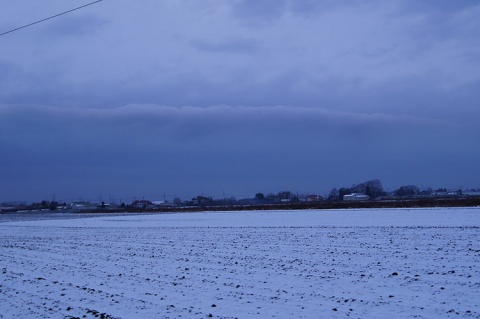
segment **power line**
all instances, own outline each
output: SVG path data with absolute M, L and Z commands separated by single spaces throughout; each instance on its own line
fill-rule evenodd
M 47 20 L 52 19 L 59 16 L 75 11 L 94 4 L 100 2 L 104 0 L 98 0 L 93 2 L 92 2 L 82 6 L 66 11 L 55 15 L 38 21 L 22 26 L 6 32 L 0 34 L 0 36 L 2 36 L 24 28 L 43 22 Z

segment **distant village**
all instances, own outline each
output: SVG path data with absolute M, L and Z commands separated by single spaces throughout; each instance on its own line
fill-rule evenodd
M 182 200 L 176 196 L 171 202 L 166 200 L 155 200 L 146 198 L 136 199 L 131 202 L 112 202 L 73 201 L 68 203 L 44 200 L 40 202 L 29 203 L 23 202 L 8 202 L 0 203 L 0 213 L 15 212 L 56 211 L 87 212 L 100 211 L 160 211 L 179 210 L 183 211 L 209 209 L 232 209 L 237 210 L 250 208 L 254 209 L 309 208 L 376 207 L 397 207 L 401 204 L 414 206 L 432 202 L 441 203 L 461 204 L 475 205 L 480 199 L 480 188 L 472 189 L 453 189 L 439 188 L 434 190 L 430 188 L 422 189 L 413 185 L 402 186 L 394 191 L 386 192 L 379 180 L 372 180 L 349 187 L 333 188 L 328 195 L 310 194 L 300 194 L 289 191 L 282 191 L 275 194 L 256 193 L 252 198 L 237 199 L 233 197 L 225 198 L 215 198 L 199 195 L 187 200 Z

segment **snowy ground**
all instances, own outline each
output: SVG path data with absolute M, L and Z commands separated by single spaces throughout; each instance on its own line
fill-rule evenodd
M 28 220 L 12 221 L 12 215 L 0 215 L 0 318 L 305 318 L 480 318 L 480 208 L 455 208 L 451 209 L 419 209 L 241 212 L 97 216 L 77 219 L 75 215 L 59 215 L 54 219 L 24 217 Z

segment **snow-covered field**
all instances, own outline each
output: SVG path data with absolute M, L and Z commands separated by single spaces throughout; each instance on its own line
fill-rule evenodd
M 422 209 L 230 212 L 101 216 L 81 218 L 77 215 L 59 215 L 54 219 L 45 220 L 26 215 L 24 220 L 11 221 L 13 215 L 0 215 L 0 318 L 314 318 L 480 318 L 480 208 L 454 208 L 450 209 Z

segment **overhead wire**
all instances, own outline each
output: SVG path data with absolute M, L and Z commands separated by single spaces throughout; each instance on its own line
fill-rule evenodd
M 57 17 L 83 8 L 97 3 L 102 1 L 104 0 L 98 0 L 93 2 L 92 2 L 73 9 L 60 13 L 44 19 L 25 25 L 8 31 L 6 32 L 0 33 L 0 37 L 1 36 L 17 31 L 21 29 L 26 28 L 39 23 L 52 19 Z

